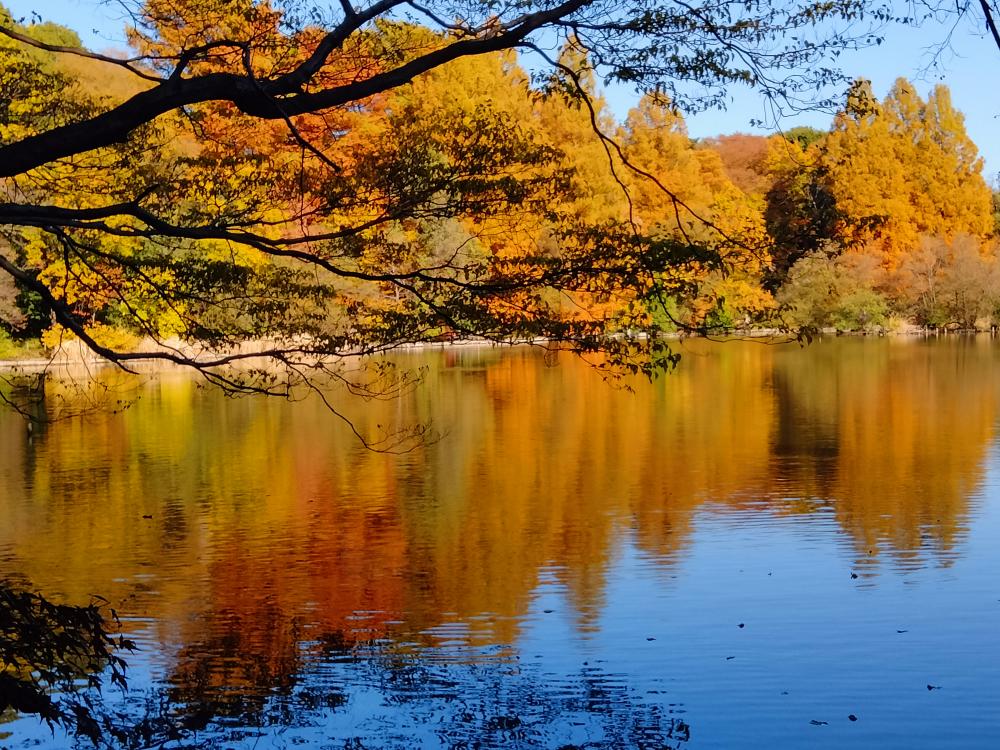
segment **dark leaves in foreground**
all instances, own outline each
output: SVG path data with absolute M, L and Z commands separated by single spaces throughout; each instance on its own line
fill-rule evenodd
M 54 604 L 38 594 L 0 583 L 0 713 L 11 709 L 20 713 L 36 715 L 51 727 L 58 725 L 97 744 L 101 741 L 102 728 L 94 710 L 94 696 L 102 687 L 105 680 L 122 689 L 127 687 L 125 673 L 126 663 L 119 653 L 136 649 L 134 642 L 110 632 L 104 614 L 108 602 L 96 600 L 85 606 Z M 118 625 L 117 614 L 109 609 L 111 621 Z

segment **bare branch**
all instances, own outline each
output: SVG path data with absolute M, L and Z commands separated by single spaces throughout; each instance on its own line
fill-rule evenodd
M 55 53 L 68 54 L 109 64 L 126 69 L 131 73 L 146 80 L 159 83 L 164 79 L 146 72 L 134 66 L 134 63 L 147 59 L 142 57 L 122 59 L 95 53 L 81 48 L 50 44 L 42 42 L 12 29 L 0 25 L 0 34 L 38 49 Z

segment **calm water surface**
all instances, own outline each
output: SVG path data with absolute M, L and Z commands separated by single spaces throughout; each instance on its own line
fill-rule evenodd
M 215 748 L 299 747 L 1000 748 L 1000 345 L 989 338 L 939 340 L 825 340 L 803 349 L 746 342 L 685 344 L 677 372 L 631 393 L 612 388 L 575 359 L 548 361 L 534 350 L 456 349 L 413 355 L 404 361 L 426 367 L 426 383 L 411 395 L 384 402 L 341 402 L 362 428 L 431 420 L 445 437 L 399 457 L 370 453 L 317 403 L 228 399 L 178 374 L 150 379 L 132 409 L 51 424 L 28 439 L 23 421 L 0 412 L 0 577 L 26 582 L 52 599 L 84 603 L 94 593 L 113 601 L 142 650 L 130 658 L 131 692 L 105 694 L 137 717 L 164 707 Z M 7 718 L 0 726 L 0 747 L 65 746 L 70 741 L 28 719 Z

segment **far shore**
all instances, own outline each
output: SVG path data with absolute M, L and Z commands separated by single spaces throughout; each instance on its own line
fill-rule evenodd
M 47 357 L 31 356 L 13 359 L 0 359 L 0 371 L 23 370 L 36 373 L 41 370 L 115 365 L 95 354 L 79 342 L 72 342 L 64 345 Z M 249 341 L 237 349 L 222 351 L 206 350 L 176 341 L 158 343 L 148 339 L 133 351 L 153 354 L 167 352 L 191 358 L 194 362 L 211 360 L 234 352 L 252 355 L 239 361 L 244 364 L 254 362 L 253 353 L 275 346 L 274 342 Z M 913 325 L 907 325 L 891 330 L 841 332 L 831 327 L 819 330 L 820 337 L 889 337 L 898 338 L 964 335 L 996 335 L 996 331 L 977 329 L 928 329 Z M 481 338 L 457 338 L 400 344 L 388 352 L 408 352 L 465 347 L 498 348 L 509 346 L 538 345 L 547 343 L 547 339 L 540 339 L 503 343 Z M 790 342 L 795 340 L 794 334 L 777 328 L 758 328 L 754 329 L 738 329 L 717 336 L 719 340 L 758 339 L 783 339 Z M 171 369 L 183 366 L 162 360 L 152 358 L 145 360 L 132 360 L 128 365 L 142 370 L 159 369 Z M 712 339 L 717 337 L 694 334 L 671 333 L 664 336 L 667 340 Z M 260 359 L 267 359 L 263 353 Z

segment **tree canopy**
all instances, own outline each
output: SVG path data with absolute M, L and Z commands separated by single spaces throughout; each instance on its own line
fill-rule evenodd
M 783 3 L 568 0 L 564 2 L 342 2 L 335 9 L 296 0 L 151 0 L 130 5 L 129 52 L 100 54 L 83 49 L 73 33 L 50 24 L 25 24 L 0 13 L 0 266 L 26 320 L 6 321 L 73 338 L 123 367 L 136 360 L 167 360 L 196 367 L 229 387 L 280 391 L 339 358 L 455 335 L 507 341 L 543 338 L 584 351 L 602 351 L 628 370 L 648 369 L 662 315 L 652 315 L 647 300 L 694 288 L 711 291 L 705 273 L 722 273 L 747 252 L 759 255 L 759 235 L 715 154 L 692 149 L 678 113 L 721 104 L 732 83 L 756 86 L 766 95 L 793 105 L 839 75 L 824 62 L 833 51 L 874 41 L 866 26 L 888 19 L 888 9 L 858 0 Z M 647 94 L 619 134 L 601 102 L 598 80 L 628 84 Z M 264 354 L 284 370 L 276 381 L 222 373 L 217 367 Z M 145 351 L 130 351 L 109 331 L 122 327 L 161 343 Z

